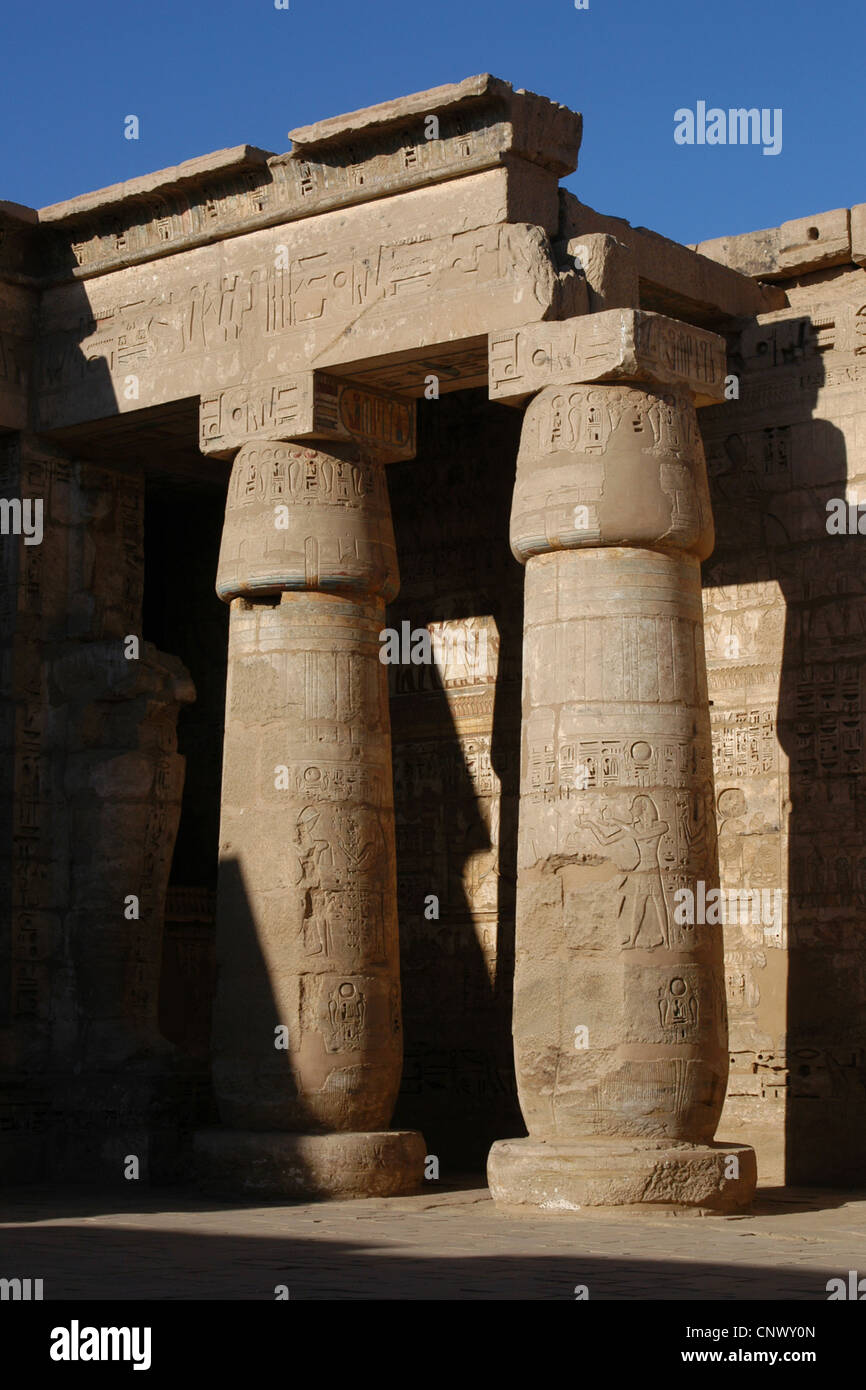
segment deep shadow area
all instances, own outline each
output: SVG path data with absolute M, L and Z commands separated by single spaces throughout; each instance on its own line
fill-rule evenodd
M 416 460 L 389 466 L 387 471 L 401 575 L 401 591 L 388 611 L 388 625 L 434 632 L 443 645 L 439 665 L 405 664 L 390 667 L 405 1053 L 403 1084 L 393 1124 L 423 1130 L 429 1152 L 439 1156 L 443 1172 L 471 1168 L 482 1173 L 493 1140 L 525 1133 L 516 1097 L 511 1032 L 517 817 L 519 777 L 523 570 L 509 552 L 509 516 L 522 413 L 490 402 L 485 391 L 472 390 L 419 402 L 419 440 Z M 435 896 L 438 916 L 426 915 Z
M 214 937 L 229 608 L 217 598 L 214 586 L 225 504 L 225 478 L 220 470 L 211 483 L 170 480 L 160 475 L 148 478 L 145 502 L 143 636 L 162 650 L 178 655 L 193 678 L 197 699 L 181 711 L 178 722 L 178 751 L 186 760 L 182 806 L 167 895 L 160 995 L 160 1025 L 165 1036 L 190 1054 L 206 1060 L 210 1044 L 210 1014 L 215 984 Z

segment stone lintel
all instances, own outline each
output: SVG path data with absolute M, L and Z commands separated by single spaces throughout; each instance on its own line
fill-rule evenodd
M 149 174 L 121 182 L 41 208 L 37 215 L 41 224 L 60 223 L 93 213 L 115 211 L 120 204 L 134 204 L 137 199 L 155 195 L 164 197 L 189 184 L 199 185 L 209 178 L 225 178 L 241 171 L 260 167 L 265 164 L 272 153 L 246 143 L 205 154 Z
M 562 176 L 576 171 L 582 131 L 582 116 L 564 106 L 488 74 L 481 74 L 453 84 L 448 84 L 301 127 L 288 132 L 293 146 L 290 157 L 307 160 L 325 158 L 324 151 L 348 144 L 363 156 L 363 141 L 399 131 L 405 132 L 405 149 L 431 141 L 428 117 L 449 118 L 486 109 L 486 125 L 497 133 L 490 152 L 511 153 Z
M 704 241 L 693 248 L 701 255 L 750 276 L 768 281 L 781 281 L 801 274 L 848 264 L 858 259 L 854 251 L 858 213 L 863 210 L 842 208 L 788 221 L 777 227 Z M 861 256 L 866 255 L 861 234 Z
M 583 124 L 580 115 L 541 96 L 512 89 L 509 83 L 484 76 L 295 130 L 296 148 L 278 156 L 244 144 L 40 210 L 41 276 L 55 282 L 91 277 L 261 228 L 271 227 L 496 168 L 507 175 L 506 219 L 533 223 L 552 233 L 558 222 L 557 178 L 575 169 Z M 426 117 L 435 115 L 438 127 L 431 126 Z M 464 203 L 473 206 L 468 187 Z
M 757 283 L 748 275 L 701 254 L 703 245 L 697 251 L 642 227 L 634 228 L 624 219 L 603 215 L 583 204 L 567 190 L 560 190 L 562 214 L 560 235 L 564 242 L 579 240 L 594 232 L 606 232 L 633 251 L 640 284 L 640 304 L 642 308 L 679 317 L 702 326 L 713 328 L 719 321 L 747 317 L 785 307 L 786 297 L 782 288 Z
M 484 383 L 487 371 L 486 334 L 530 319 L 580 314 L 587 298 L 582 279 L 575 271 L 558 272 L 546 234 L 537 225 L 473 221 L 468 230 L 454 230 L 455 217 L 496 217 L 501 206 L 500 170 L 469 179 L 471 212 L 449 185 L 427 188 L 406 199 L 387 199 L 346 210 L 334 226 L 327 216 L 236 238 L 167 261 L 165 275 L 156 277 L 152 267 L 137 267 L 44 291 L 41 298 L 36 428 L 42 433 L 203 395 L 260 379 L 267 381 L 313 368 L 356 378 L 355 365 L 381 365 L 388 378 L 373 381 L 364 371 L 364 384 L 410 396 L 424 393 L 430 355 L 445 358 L 439 390 Z
M 416 450 L 416 401 L 317 371 L 305 371 L 278 378 L 234 387 L 200 398 L 200 447 L 203 453 L 227 460 L 245 443 L 270 440 L 331 440 L 356 442 L 388 461 L 413 458 Z
M 689 389 L 696 405 L 714 404 L 724 399 L 726 357 L 724 340 L 714 334 L 659 314 L 629 309 L 617 309 L 556 322 L 539 322 L 489 335 L 489 398 L 519 406 L 532 394 L 547 386 L 600 382 L 633 382 Z

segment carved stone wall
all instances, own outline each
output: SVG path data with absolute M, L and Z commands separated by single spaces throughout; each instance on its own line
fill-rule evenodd
M 0 1041 L 2 1045 L 3 1170 L 6 1175 L 119 1176 L 124 1153 L 137 1153 L 146 1171 L 165 1137 L 167 1052 L 157 1022 L 164 900 L 183 784 L 183 760 L 176 752 L 175 727 L 179 706 L 195 697 L 183 664 L 146 643 L 128 660 L 124 640 L 141 632 L 143 480 L 69 460 L 23 435 L 3 448 L 2 491 L 42 500 L 44 533 L 40 545 L 4 537 L 6 611 L 3 616 L 4 804 L 12 808 L 3 828 Z
M 757 1148 L 763 1181 L 859 1182 L 866 1135 L 866 1042 L 862 1022 L 866 1008 L 866 770 L 863 759 L 863 717 L 866 686 L 866 535 L 854 533 L 828 533 L 828 502 L 866 500 L 866 271 L 845 267 L 807 274 L 787 286 L 791 308 L 759 317 L 730 338 L 729 371 L 739 373 L 739 398 L 702 412 L 718 543 L 704 574 L 707 648 L 722 886 L 764 894 L 759 921 L 741 911 L 727 929 L 726 977 L 730 1019 L 731 1073 L 721 1135 L 747 1135 Z

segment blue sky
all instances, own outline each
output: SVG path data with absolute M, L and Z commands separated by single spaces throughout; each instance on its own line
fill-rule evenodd
M 565 183 L 588 204 L 686 242 L 773 225 L 788 219 L 866 200 L 863 40 L 864 0 L 727 0 L 724 4 L 698 0 L 593 0 L 580 12 L 568 0 L 290 0 L 289 10 L 276 10 L 272 0 L 85 0 L 84 4 L 32 2 L 5 8 L 0 120 L 6 136 L 0 156 L 0 197 L 38 207 L 226 146 L 247 143 L 284 151 L 290 127 L 487 70 L 583 112 L 585 123 L 579 170 Z M 782 153 L 766 157 L 759 146 L 675 145 L 674 111 L 702 101 L 717 107 L 782 108 Z M 140 117 L 140 140 L 125 140 L 122 123 L 129 113 Z

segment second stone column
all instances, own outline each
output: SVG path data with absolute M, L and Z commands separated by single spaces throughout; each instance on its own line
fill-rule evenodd
M 712 1143 L 726 1090 L 728 1060 L 721 927 L 701 922 L 693 907 L 718 882 L 708 698 L 704 657 L 700 562 L 712 550 L 713 534 L 705 466 L 694 407 L 685 387 L 600 383 L 547 386 L 525 412 L 512 514 L 511 546 L 526 568 L 521 785 L 519 824 L 514 1039 L 519 1095 L 529 1138 L 495 1143 L 489 1157 L 490 1190 L 501 1205 L 559 1211 L 609 1206 L 726 1210 L 747 1204 L 755 1185 L 754 1151 Z

